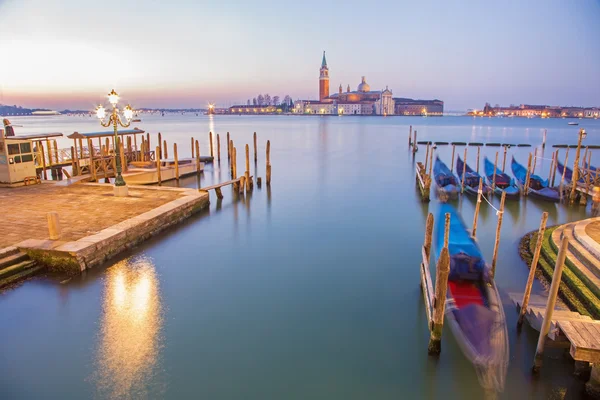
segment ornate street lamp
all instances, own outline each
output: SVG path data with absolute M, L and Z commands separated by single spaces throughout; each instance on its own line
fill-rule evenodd
M 114 129 L 114 151 L 116 159 L 116 174 L 114 190 L 115 196 L 123 197 L 128 195 L 128 190 L 125 181 L 122 176 L 122 168 L 120 154 L 120 139 L 118 135 L 118 125 L 125 128 L 130 126 L 134 111 L 129 104 L 123 109 L 122 114 L 126 121 L 126 123 L 124 123 L 117 107 L 119 100 L 119 96 L 113 89 L 108 95 L 108 99 L 113 108 L 105 123 L 104 119 L 106 116 L 106 109 L 100 104 L 96 109 L 96 115 L 103 127 L 108 127 L 112 125 Z

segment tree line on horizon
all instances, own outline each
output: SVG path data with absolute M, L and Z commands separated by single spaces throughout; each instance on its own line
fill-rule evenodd
M 260 94 L 252 99 L 253 100 L 247 99 L 247 106 L 280 106 L 284 108 L 284 112 L 290 110 L 288 109 L 293 107 L 293 101 L 290 95 L 284 96 L 283 101 L 280 100 L 280 96 L 276 95 L 272 97 L 268 94 Z

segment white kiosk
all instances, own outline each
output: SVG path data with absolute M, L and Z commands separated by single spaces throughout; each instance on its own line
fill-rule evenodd
M 44 139 L 55 136 L 62 136 L 62 134 L 40 134 L 17 136 L 10 136 L 6 137 L 3 129 L 0 129 L 0 185 L 18 186 L 29 180 L 37 180 L 36 168 L 41 167 L 36 165 L 36 158 L 34 144 L 36 140 Z

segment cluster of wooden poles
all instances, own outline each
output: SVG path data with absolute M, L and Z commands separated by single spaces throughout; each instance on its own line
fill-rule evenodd
M 428 350 L 430 354 L 439 354 L 441 350 L 441 342 L 448 278 L 450 267 L 450 261 L 448 249 L 449 236 L 450 232 L 450 222 L 451 214 L 445 213 L 445 220 L 444 245 L 437 261 L 436 269 L 435 292 L 432 286 L 429 266 L 431 255 L 431 251 L 434 222 L 433 214 L 429 212 L 426 222 L 424 245 L 422 247 L 421 280 L 421 286 L 425 302 L 430 336 Z M 490 275 L 494 279 L 496 269 L 505 201 L 505 193 L 502 193 L 500 208 L 497 212 L 498 217 L 496 231 L 496 235 L 493 253 Z M 480 180 L 479 192 L 471 232 L 471 236 L 475 239 L 476 237 L 479 209 L 482 193 L 482 181 Z M 430 295 L 435 293 L 433 299 Z
M 214 189 L 219 199 L 223 198 L 221 187 L 231 184 L 235 190 L 239 190 L 240 193 L 252 191 L 254 183 L 253 178 L 250 174 L 250 149 L 248 144 L 245 145 L 246 160 L 245 165 L 245 172 L 238 179 L 237 164 L 237 149 L 230 135 L 227 131 L 227 157 L 230 164 L 230 168 L 231 180 L 200 189 L 206 191 Z M 192 158 L 195 158 L 198 173 L 200 173 L 200 149 L 199 142 L 192 137 L 191 140 L 191 150 Z M 162 152 L 160 146 L 157 146 L 155 152 L 158 168 L 159 185 L 161 184 L 160 175 L 160 161 L 163 156 L 167 159 L 167 143 L 164 139 Z M 270 142 L 271 140 L 267 140 L 266 147 L 266 183 L 269 187 L 271 183 Z M 179 180 L 177 144 L 174 144 L 173 150 L 176 180 Z M 219 164 L 221 160 L 221 144 L 220 135 L 216 133 L 216 158 Z M 215 149 L 213 143 L 213 133 L 209 131 L 209 138 L 210 156 L 214 161 L 215 155 Z M 257 135 L 255 131 L 253 135 L 254 153 L 254 160 L 257 164 L 258 156 Z M 257 176 L 256 183 L 259 188 L 262 182 L 261 178 Z M 159 144 L 162 139 L 159 132 Z

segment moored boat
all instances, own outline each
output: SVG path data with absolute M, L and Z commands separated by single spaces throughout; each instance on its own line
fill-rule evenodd
M 445 312 L 446 320 L 465 356 L 475 366 L 481 385 L 487 390 L 503 391 L 509 357 L 508 337 L 505 317 L 499 293 L 489 269 L 477 244 L 468 231 L 460 215 L 451 205 L 441 204 L 437 221 L 437 231 L 435 237 L 435 253 L 438 260 L 444 243 L 445 214 L 450 213 L 450 230 L 448 244 L 450 260 L 450 268 Z
M 482 188 L 482 194 L 487 195 L 491 193 L 491 187 L 484 182 L 482 177 L 467 164 L 464 163 L 462 159 L 458 155 L 456 162 L 456 167 L 459 180 L 459 184 L 463 185 L 462 184 L 463 180 L 463 170 L 465 171 L 464 184 L 464 192 L 468 194 L 476 196 L 478 195 L 479 181 L 481 180 L 483 181 Z
M 561 178 L 564 172 L 565 180 L 566 181 L 572 181 L 573 175 L 573 170 L 563 164 L 559 161 L 557 161 L 557 169 L 560 175 L 559 175 Z M 583 184 L 586 182 L 582 179 L 584 178 L 580 178 L 579 177 L 578 182 Z
M 549 187 L 548 182 L 537 175 L 531 173 L 529 180 L 529 187 L 528 191 L 534 196 L 547 201 L 557 202 L 560 201 L 560 195 L 558 189 Z M 516 161 L 513 155 L 511 163 L 511 168 L 515 177 L 525 191 L 524 186 L 526 182 L 527 173 L 527 169 Z
M 444 163 L 436 155 L 436 158 L 433 169 L 434 179 L 439 189 L 449 197 L 456 197 L 458 193 L 458 182 L 456 177 Z
M 507 198 L 519 198 L 520 192 L 519 188 L 515 182 L 508 174 L 502 172 L 499 168 L 495 167 L 496 175 L 494 181 L 494 164 L 485 157 L 484 158 L 484 171 L 489 185 L 493 185 L 495 182 L 494 193 L 501 196 L 504 191 Z

